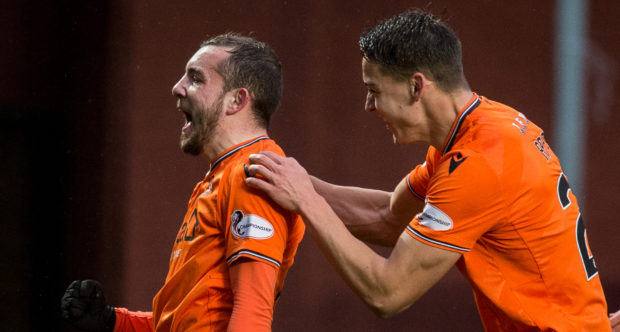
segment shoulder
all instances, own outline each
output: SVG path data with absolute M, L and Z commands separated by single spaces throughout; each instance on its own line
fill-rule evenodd
M 283 149 L 273 140 L 267 137 L 262 137 L 252 142 L 252 144 L 246 146 L 235 155 L 233 160 L 227 166 L 227 175 L 234 178 L 244 178 L 247 174 L 247 168 L 249 165 L 249 156 L 252 154 L 268 151 L 275 153 L 281 156 L 285 156 Z
M 449 152 L 443 156 L 429 185 L 429 194 L 432 193 L 438 194 L 442 192 L 450 193 L 462 192 L 463 195 L 468 196 L 474 194 L 488 197 L 494 195 L 498 195 L 501 191 L 501 165 L 498 165 L 494 160 L 484 153 L 475 150 L 463 149 L 457 149 Z
M 498 211 L 505 209 L 505 198 L 504 183 L 501 168 L 491 162 L 487 156 L 476 151 L 468 150 L 454 150 L 444 156 L 434 176 L 429 183 L 428 189 L 426 193 L 426 202 L 436 207 L 448 215 L 454 220 L 466 220 L 471 217 L 493 214 L 497 216 Z
M 459 136 L 450 153 L 459 150 L 469 150 L 477 152 L 486 157 L 491 164 L 501 163 L 505 158 L 507 154 L 518 154 L 523 150 L 522 145 L 531 141 L 533 132 L 539 133 L 540 129 L 533 123 L 522 113 L 513 108 L 503 104 L 481 97 L 481 101 L 480 105 L 468 118 L 464 126 L 463 131 Z
M 468 173 L 477 172 L 486 172 L 490 171 L 495 173 L 492 169 L 490 160 L 484 152 L 473 149 L 455 149 L 450 151 L 441 157 L 438 167 L 438 171 L 443 172 L 447 172 L 446 176 L 457 176 L 464 171 Z
M 281 156 L 285 156 L 285 154 L 282 148 L 272 139 L 265 139 L 258 142 L 252 148 L 250 153 L 254 153 L 264 151 L 270 151 L 275 153 Z
M 471 122 L 471 129 L 477 134 L 476 138 L 481 139 L 488 138 L 489 135 L 494 139 L 503 137 L 507 138 L 524 134 L 529 127 L 534 125 L 524 114 L 514 108 L 504 104 L 481 97 L 481 103 L 478 109 L 474 112 L 470 118 Z M 482 133 L 485 135 L 480 135 Z

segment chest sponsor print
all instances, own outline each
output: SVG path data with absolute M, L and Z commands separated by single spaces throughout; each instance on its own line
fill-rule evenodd
M 274 227 L 270 222 L 259 216 L 251 214 L 245 215 L 241 210 L 235 210 L 231 216 L 231 230 L 234 236 L 243 239 L 249 238 L 256 239 L 267 239 L 272 237 L 274 233 Z

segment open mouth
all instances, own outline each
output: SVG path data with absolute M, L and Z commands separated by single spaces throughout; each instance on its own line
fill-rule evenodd
M 191 114 L 187 111 L 180 109 L 178 110 L 181 112 L 182 112 L 185 118 L 185 122 L 182 128 L 182 132 L 188 131 L 190 127 L 191 129 L 192 123 L 192 118 Z

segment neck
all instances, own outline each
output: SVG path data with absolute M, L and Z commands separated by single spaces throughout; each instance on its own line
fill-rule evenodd
M 237 128 L 233 130 L 224 130 L 218 125 L 218 130 L 211 141 L 204 146 L 203 154 L 210 163 L 214 161 L 216 157 L 228 149 L 236 145 L 260 136 L 267 135 L 266 129 L 260 128 Z
M 468 89 L 466 90 L 459 90 L 449 93 L 440 92 L 436 98 L 432 98 L 430 102 L 427 102 L 427 106 L 433 115 L 430 125 L 430 144 L 438 150 L 441 150 L 453 124 L 461 110 L 466 106 L 469 101 L 473 96 L 473 92 Z

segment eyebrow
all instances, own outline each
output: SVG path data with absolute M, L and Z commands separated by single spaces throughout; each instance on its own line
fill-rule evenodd
M 188 75 L 196 75 L 202 78 L 204 77 L 203 72 L 198 69 L 194 67 L 189 67 L 187 70 Z

